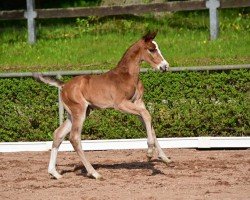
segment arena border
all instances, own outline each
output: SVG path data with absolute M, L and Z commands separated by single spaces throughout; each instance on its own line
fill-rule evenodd
M 236 148 L 250 148 L 250 137 L 184 137 L 178 138 L 159 138 L 159 142 L 162 148 L 186 148 L 209 149 L 222 149 L 220 148 L 226 149 L 231 148 L 229 149 Z M 145 137 L 140 139 L 124 139 L 102 140 L 82 140 L 83 149 L 88 151 L 103 150 L 114 150 L 137 149 L 147 149 L 147 141 Z M 4 142 L 0 143 L 0 153 L 13 152 L 36 151 L 50 151 L 52 146 L 52 141 L 46 141 L 42 142 Z M 73 151 L 72 146 L 69 141 L 64 141 L 61 145 L 59 151 Z

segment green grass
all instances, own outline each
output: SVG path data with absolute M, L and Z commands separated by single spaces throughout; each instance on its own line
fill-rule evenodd
M 148 30 L 158 29 L 159 33 L 156 39 L 163 54 L 172 66 L 214 65 L 250 63 L 250 18 L 247 10 L 222 10 L 220 14 L 220 24 L 221 30 L 219 39 L 214 42 L 209 40 L 208 12 L 185 12 L 170 14 L 160 18 L 156 18 L 150 15 L 140 16 L 127 16 L 98 18 L 94 17 L 74 19 L 42 20 L 37 21 L 38 39 L 35 45 L 27 44 L 26 21 L 0 21 L 0 72 L 14 72 L 60 70 L 109 69 L 115 66 L 127 48 Z M 188 136 L 245 136 L 249 135 L 249 114 L 245 111 L 249 109 L 248 99 L 249 89 L 249 70 L 232 70 L 225 72 L 208 72 L 157 73 L 149 72 L 141 75 L 145 88 L 145 94 L 144 99 L 152 114 L 156 131 L 159 137 Z M 2 109 L 0 109 L 0 141 L 18 141 L 51 140 L 53 131 L 58 125 L 57 89 L 37 82 L 32 78 L 8 78 L 0 80 L 0 97 Z M 86 122 L 83 137 L 89 139 L 112 138 L 136 138 L 145 137 L 145 133 L 137 118 L 111 110 L 95 111 Z
M 42 71 L 57 70 L 109 69 L 114 67 L 128 47 L 142 36 L 147 30 L 158 29 L 159 33 L 156 39 L 164 56 L 169 62 L 172 67 L 177 66 L 212 65 L 235 64 L 243 64 L 250 63 L 250 17 L 245 10 L 224 10 L 220 12 L 220 25 L 221 29 L 219 39 L 215 41 L 209 41 L 208 12 L 186 12 L 170 14 L 160 18 L 156 18 L 150 15 L 140 16 L 130 16 L 98 18 L 94 17 L 73 19 L 69 20 L 43 20 L 37 21 L 38 35 L 38 39 L 36 45 L 31 45 L 27 44 L 26 25 L 23 21 L 17 25 L 13 26 L 13 22 L 1 22 L 4 28 L 0 29 L 0 72 Z

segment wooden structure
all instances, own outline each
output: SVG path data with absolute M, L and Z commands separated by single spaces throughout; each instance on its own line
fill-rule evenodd
M 135 14 L 139 14 L 157 12 L 170 12 L 181 11 L 204 10 L 209 9 L 210 17 L 210 36 L 211 40 L 217 39 L 219 32 L 219 26 L 218 9 L 229 8 L 250 7 L 250 0 L 215 0 L 193 1 L 180 1 L 161 3 L 148 4 L 132 5 L 122 6 L 100 7 L 88 7 L 66 8 L 40 9 L 35 9 L 35 0 L 26 0 L 27 4 L 27 11 L 23 10 L 0 11 L 0 20 L 6 20 L 27 19 L 28 25 L 28 42 L 32 44 L 36 42 L 35 25 L 35 19 L 58 18 L 72 18 L 76 17 L 97 16 L 110 16 L 114 15 Z

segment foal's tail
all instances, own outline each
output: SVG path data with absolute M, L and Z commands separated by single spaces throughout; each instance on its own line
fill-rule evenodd
M 48 77 L 44 77 L 42 74 L 38 73 L 33 73 L 33 76 L 36 80 L 41 81 L 52 86 L 53 86 L 57 87 L 61 89 L 63 87 L 64 83 L 63 81 L 56 79 L 55 79 Z

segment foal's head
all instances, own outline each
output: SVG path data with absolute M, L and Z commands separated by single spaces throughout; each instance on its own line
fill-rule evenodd
M 164 58 L 162 55 L 160 50 L 157 44 L 154 40 L 155 36 L 156 36 L 157 32 L 152 32 L 154 33 L 149 33 L 144 36 L 143 35 L 142 42 L 142 52 L 141 50 L 142 56 L 142 60 L 143 60 L 149 63 L 154 69 L 158 69 L 159 70 L 164 71 L 168 70 L 169 66 L 169 64 Z

